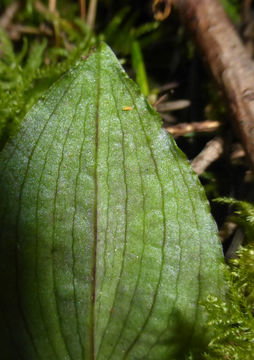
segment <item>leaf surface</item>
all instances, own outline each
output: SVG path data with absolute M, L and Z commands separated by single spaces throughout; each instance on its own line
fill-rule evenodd
M 149 359 L 156 360 L 182 358 L 195 346 L 195 338 L 200 343 L 204 337 L 204 312 L 201 303 L 208 294 L 221 295 L 223 286 L 221 271 L 222 253 L 204 192 L 186 159 L 173 140 L 161 127 L 160 118 L 124 71 L 108 46 L 102 43 L 86 60 L 82 60 L 51 87 L 44 97 L 27 114 L 18 133 L 1 153 L 1 214 L 0 270 L 3 293 L 1 297 L 1 349 L 5 360 L 91 360 Z

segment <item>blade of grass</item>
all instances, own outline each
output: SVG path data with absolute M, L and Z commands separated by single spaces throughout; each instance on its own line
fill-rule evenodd
M 149 92 L 149 86 L 144 62 L 140 45 L 138 41 L 134 40 L 131 45 L 131 53 L 133 68 L 135 69 L 136 73 L 136 81 L 140 87 L 142 92 L 145 96 L 148 96 Z

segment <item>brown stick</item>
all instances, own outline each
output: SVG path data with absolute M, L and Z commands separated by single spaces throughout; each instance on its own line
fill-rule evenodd
M 13 18 L 19 9 L 20 7 L 20 3 L 17 1 L 11 4 L 11 5 L 7 7 L 4 13 L 0 18 L 0 26 L 5 29 L 10 25 L 13 19 Z
M 96 16 L 97 8 L 97 0 L 90 0 L 88 9 L 87 18 L 87 24 L 92 28 L 94 28 Z
M 48 5 L 49 11 L 53 13 L 56 11 L 56 0 L 49 0 Z
M 42 34 L 48 36 L 53 36 L 53 31 L 49 27 L 44 24 L 41 24 L 39 28 L 34 27 L 30 26 L 26 26 L 21 24 L 12 24 L 12 25 L 7 31 L 8 36 L 13 40 L 18 40 L 21 38 L 22 34 L 27 34 L 38 35 Z
M 220 137 L 216 137 L 207 143 L 203 150 L 192 160 L 191 164 L 195 172 L 199 175 L 203 173 L 212 163 L 220 157 L 223 152 L 223 139 Z
M 84 0 L 79 0 L 80 6 L 80 16 L 82 20 L 85 20 L 86 16 L 86 1 Z
M 164 102 L 160 104 L 157 103 L 156 107 L 157 111 L 161 112 L 179 110 L 184 109 L 190 106 L 191 104 L 189 100 L 187 100 L 183 99 L 185 100 L 180 100 L 174 101 Z
M 220 122 L 211 120 L 206 120 L 202 122 L 182 123 L 165 127 L 166 130 L 174 136 L 181 136 L 194 132 L 212 132 L 217 130 L 220 126 Z
M 251 15 L 251 4 L 252 0 L 244 0 L 242 4 L 242 17 L 244 21 L 245 22 L 246 22 L 250 21 Z
M 201 50 L 208 65 L 215 79 L 222 89 L 228 102 L 233 115 L 234 124 L 253 169 L 254 169 L 254 64 L 247 53 L 239 37 L 235 31 L 222 6 L 217 0 L 174 0 L 174 5 L 178 10 L 183 21 L 186 25 L 193 33 L 197 44 Z

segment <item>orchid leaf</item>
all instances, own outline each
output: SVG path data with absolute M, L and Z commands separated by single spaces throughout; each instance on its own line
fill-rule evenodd
M 59 360 L 184 359 L 190 352 L 198 353 L 209 337 L 205 329 L 205 313 L 202 303 L 209 294 L 220 297 L 223 293 L 222 252 L 217 236 L 217 232 L 203 189 L 185 157 L 173 140 L 161 127 L 160 117 L 141 93 L 136 84 L 129 78 L 108 46 L 102 43 L 86 58 L 81 60 L 52 86 L 45 95 L 27 114 L 18 132 L 1 153 L 1 194 L 0 217 L 1 221 L 0 268 L 2 293 L 0 305 L 1 343 L 1 358 L 5 360 Z

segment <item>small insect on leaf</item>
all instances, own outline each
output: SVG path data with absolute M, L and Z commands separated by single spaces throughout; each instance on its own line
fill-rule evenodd
M 132 107 L 130 106 L 126 106 L 121 109 L 124 111 L 131 111 L 132 109 Z

